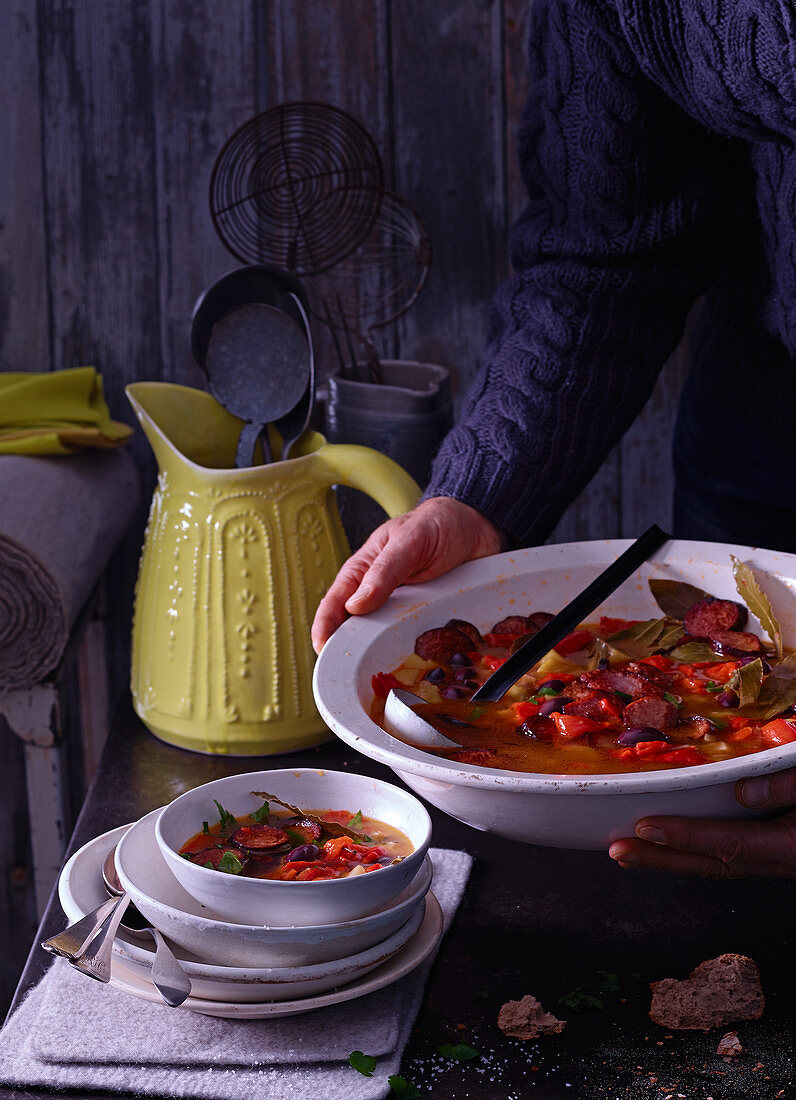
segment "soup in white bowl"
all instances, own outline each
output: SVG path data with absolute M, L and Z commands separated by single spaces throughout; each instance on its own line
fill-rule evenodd
M 160 812 L 154 829 L 160 854 L 184 890 L 221 919 L 246 924 L 307 926 L 353 920 L 371 914 L 393 902 L 420 870 L 431 842 L 431 821 L 421 801 L 394 785 L 361 775 L 316 769 L 276 769 L 223 777 L 195 788 L 178 797 Z M 209 865 L 209 858 L 197 862 L 180 854 L 189 839 L 203 832 L 223 812 L 238 819 L 260 813 L 263 806 L 263 790 L 301 809 L 343 811 L 358 819 L 369 818 L 386 823 L 403 834 L 412 850 L 397 862 L 355 875 L 302 879 L 248 877 L 238 872 L 241 860 L 229 858 L 221 869 Z M 208 846 L 216 841 L 207 835 Z
M 530 548 L 471 562 L 434 581 L 397 590 L 383 608 L 371 615 L 349 619 L 327 643 L 316 665 L 314 691 L 321 714 L 337 735 L 361 752 L 390 766 L 406 783 L 438 807 L 472 826 L 533 843 L 574 848 L 603 848 L 619 837 L 632 835 L 637 818 L 653 814 L 723 817 L 757 816 L 737 803 L 733 789 L 739 778 L 782 769 L 796 762 L 796 744 L 781 744 L 745 755 L 677 766 L 676 754 L 656 771 L 566 774 L 548 766 L 545 774 L 446 759 L 396 739 L 374 722 L 373 677 L 404 664 L 420 636 L 453 620 L 467 621 L 483 632 L 502 619 L 543 610 L 555 614 L 630 545 L 625 539 Z M 769 599 L 787 648 L 796 644 L 796 556 L 732 545 L 671 541 L 627 581 L 591 617 L 647 621 L 660 614 L 647 582 L 651 579 L 685 582 L 720 600 L 739 601 L 731 556 L 751 567 Z M 766 628 L 752 614 L 744 630 L 767 640 Z

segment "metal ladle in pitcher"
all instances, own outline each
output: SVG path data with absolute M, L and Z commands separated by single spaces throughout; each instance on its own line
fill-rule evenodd
M 214 396 L 231 412 L 246 422 L 241 432 L 236 455 L 236 466 L 247 467 L 255 464 L 255 450 L 258 439 L 262 438 L 264 462 L 272 461 L 266 426 L 289 413 L 303 398 L 308 386 L 310 371 L 306 339 L 294 320 L 280 309 L 261 303 L 251 303 L 238 308 L 218 321 L 213 329 L 207 351 L 206 368 Z
M 288 273 L 265 265 L 250 265 L 225 274 L 198 299 L 192 316 L 191 342 L 196 361 L 207 374 L 213 394 L 226 409 L 245 421 L 238 443 L 236 467 L 253 466 L 258 439 L 262 442 L 263 462 L 273 461 L 266 425 L 295 417 L 303 427 L 308 419 L 314 392 L 314 365 L 306 306 L 306 295 L 301 282 Z M 286 457 L 287 447 L 282 448 L 282 457 Z

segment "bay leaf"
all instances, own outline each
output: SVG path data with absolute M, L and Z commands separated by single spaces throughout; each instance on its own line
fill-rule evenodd
M 770 603 L 767 597 L 760 587 L 756 577 L 750 566 L 731 555 L 731 559 L 733 563 L 733 574 L 738 592 L 748 608 L 757 618 L 775 646 L 777 658 L 782 658 L 783 650 L 781 628 L 775 617 Z
M 601 660 L 606 660 L 610 661 L 612 657 L 616 655 L 617 651 L 614 647 L 610 646 L 608 642 L 599 637 L 595 639 L 586 661 L 586 668 L 592 670 L 598 667 Z
M 274 802 L 290 811 L 297 816 L 321 826 L 326 833 L 335 838 L 346 836 L 358 843 L 370 843 L 371 838 L 346 826 L 320 818 L 296 806 L 289 804 L 268 792 L 260 791 L 252 791 L 251 794 L 260 797 L 269 802 Z
M 511 644 L 509 652 L 512 655 L 536 634 L 533 633 L 525 633 L 516 637 Z
M 661 635 L 658 640 L 657 649 L 664 650 L 668 650 L 677 645 L 677 644 L 684 635 L 685 631 L 682 623 L 675 620 L 668 620 Z
M 761 721 L 769 720 L 796 703 L 796 653 L 790 654 L 774 665 L 771 672 L 765 677 L 757 701 L 757 708 L 754 716 Z
M 607 642 L 634 658 L 646 657 L 662 649 L 667 649 L 676 644 L 683 633 L 682 624 L 669 618 L 661 618 L 639 622 L 619 632 L 608 636 Z
M 648 644 L 657 640 L 663 631 L 667 621 L 662 618 L 637 622 L 621 631 L 608 635 L 606 640 L 612 644 L 616 643 L 621 647 L 624 642 L 636 642 Z
M 739 698 L 739 704 L 741 708 L 755 704 L 760 694 L 763 678 L 763 667 L 761 659 L 757 658 L 736 670 L 725 685 L 725 690 L 731 690 L 736 692 Z
M 668 656 L 678 663 L 691 664 L 706 661 L 719 661 L 720 659 L 710 645 L 706 642 L 697 641 L 678 646 L 670 651 Z
M 691 607 L 700 600 L 706 598 L 709 594 L 694 586 L 681 581 L 663 578 L 650 578 L 648 582 L 652 596 L 665 615 L 676 619 L 682 620 Z

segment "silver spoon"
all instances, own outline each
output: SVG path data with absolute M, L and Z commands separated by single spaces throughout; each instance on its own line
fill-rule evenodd
M 119 898 L 116 906 L 106 919 L 98 933 L 81 953 L 75 957 L 67 958 L 71 965 L 81 972 L 103 983 L 109 983 L 111 975 L 111 964 L 113 943 L 123 916 L 130 902 L 129 896 L 125 893 Z
M 161 933 L 147 922 L 135 907 L 130 906 L 127 919 L 120 922 L 125 931 L 137 938 L 146 938 L 150 936 L 155 940 L 156 950 L 152 966 L 151 978 L 153 983 L 166 1003 L 171 1007 L 179 1007 L 191 993 L 191 981 L 172 952 Z M 115 867 L 115 846 L 104 860 L 102 874 L 106 888 L 113 895 L 125 895 Z
M 72 960 L 82 954 L 100 931 L 119 904 L 119 896 L 109 899 L 96 909 L 48 940 L 42 942 L 40 946 L 51 954 Z

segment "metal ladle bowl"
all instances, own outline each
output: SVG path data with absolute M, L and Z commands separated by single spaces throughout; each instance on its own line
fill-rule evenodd
M 214 395 L 230 412 L 246 421 L 239 441 L 236 466 L 253 465 L 257 440 L 261 438 L 265 463 L 272 460 L 266 425 L 275 421 L 277 428 L 287 423 L 293 436 L 283 445 L 281 458 L 287 457 L 290 443 L 295 440 L 294 423 L 306 428 L 314 398 L 314 363 L 309 325 L 307 295 L 302 283 L 288 272 L 266 265 L 251 265 L 228 272 L 202 294 L 194 307 L 191 326 L 191 345 L 196 362 L 207 375 Z M 283 428 L 283 439 L 289 433 Z
M 384 725 L 387 731 L 402 740 L 407 740 L 417 747 L 428 748 L 462 748 L 460 744 L 447 738 L 428 722 L 415 712 L 413 707 L 426 701 L 406 689 L 392 688 L 389 693 L 385 702 L 384 717 Z
M 252 303 L 238 307 L 220 319 L 213 328 L 207 351 L 206 368 L 214 395 L 226 409 L 246 422 L 241 432 L 236 457 L 236 467 L 254 466 L 256 444 L 262 435 L 264 460 L 268 462 L 271 458 L 267 437 L 267 425 L 279 420 L 299 404 L 306 393 L 310 377 L 310 366 L 306 339 L 295 321 L 279 308 L 262 303 Z

